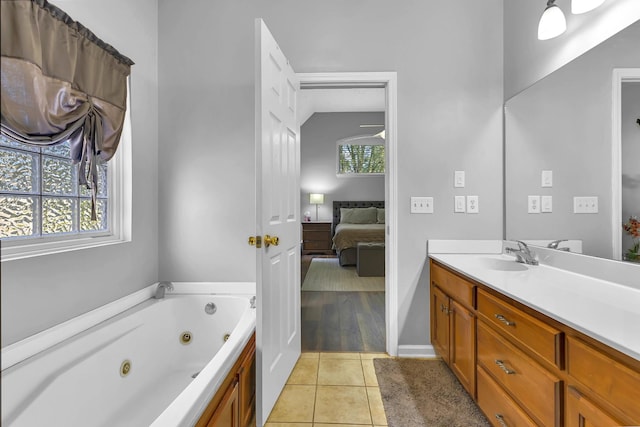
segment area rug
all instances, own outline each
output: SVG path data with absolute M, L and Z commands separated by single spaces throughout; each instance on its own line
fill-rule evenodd
M 475 403 L 447 367 L 442 360 L 406 359 L 374 359 L 374 364 L 386 415 L 389 427 L 430 427 L 434 426 L 451 427 L 490 427 L 489 423 Z
M 302 286 L 302 291 L 385 291 L 385 277 L 358 277 L 355 266 L 340 266 L 338 258 L 313 258 Z

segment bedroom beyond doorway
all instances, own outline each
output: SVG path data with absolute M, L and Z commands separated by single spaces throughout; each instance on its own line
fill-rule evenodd
M 384 352 L 386 347 L 384 277 L 358 277 L 355 266 L 340 266 L 337 257 L 328 255 L 302 255 L 301 260 L 301 300 L 302 352 L 330 351 L 339 352 Z

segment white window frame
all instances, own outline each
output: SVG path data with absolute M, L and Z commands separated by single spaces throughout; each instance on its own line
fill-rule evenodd
M 336 176 L 339 178 L 359 178 L 364 177 L 385 176 L 385 173 L 344 173 L 340 172 L 340 154 L 339 145 L 381 145 L 385 146 L 385 153 L 386 149 L 385 139 L 375 135 L 359 135 L 357 136 L 341 139 L 336 142 Z M 386 159 L 386 154 L 385 157 L 385 171 L 387 170 Z
M 108 231 L 97 231 L 91 234 L 83 233 L 47 236 L 30 239 L 2 240 L 1 261 L 3 262 L 39 256 L 128 242 L 132 239 L 131 225 L 132 219 L 132 173 L 131 150 L 132 134 L 131 125 L 130 90 L 129 79 L 127 86 L 127 108 L 120 142 L 115 155 L 110 161 L 107 169 L 108 193 L 107 213 Z

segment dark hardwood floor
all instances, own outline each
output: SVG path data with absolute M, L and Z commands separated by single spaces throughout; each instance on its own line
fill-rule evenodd
M 301 293 L 302 351 L 307 352 L 329 351 L 334 352 L 384 352 L 386 348 L 385 341 L 385 297 L 384 292 L 312 292 L 306 291 Z M 301 272 L 303 282 L 312 259 L 315 255 L 304 255 L 302 259 Z

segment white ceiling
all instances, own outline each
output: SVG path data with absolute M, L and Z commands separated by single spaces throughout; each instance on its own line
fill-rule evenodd
M 385 88 L 323 88 L 321 89 L 303 89 L 299 91 L 298 106 L 298 116 L 301 118 L 300 125 L 304 124 L 315 112 L 372 112 L 385 110 Z

